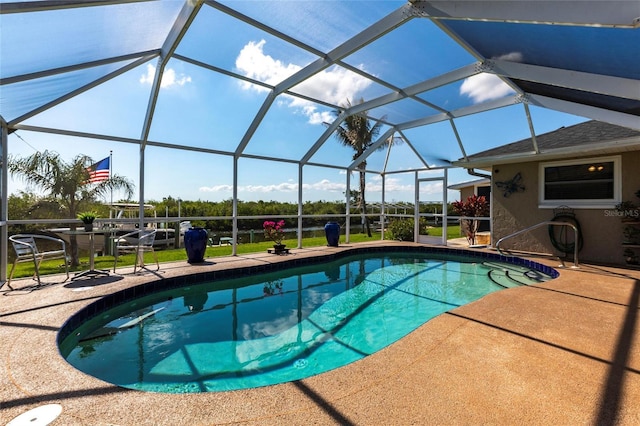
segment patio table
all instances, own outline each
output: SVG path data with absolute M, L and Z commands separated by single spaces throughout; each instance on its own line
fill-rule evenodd
M 109 276 L 109 272 L 106 270 L 95 270 L 95 246 L 94 241 L 96 233 L 97 234 L 103 235 L 112 231 L 109 229 L 96 229 L 91 231 L 79 230 L 71 231 L 73 230 L 64 231 L 65 234 L 72 235 L 88 235 L 89 239 L 89 269 L 87 270 L 76 273 L 72 279 L 73 280 L 85 277 L 92 279 L 101 276 Z

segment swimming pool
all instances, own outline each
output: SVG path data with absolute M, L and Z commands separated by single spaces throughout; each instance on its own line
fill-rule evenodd
M 379 350 L 401 338 L 435 316 L 500 289 L 545 281 L 558 275 L 553 269 L 530 263 L 503 263 L 499 256 L 468 257 L 465 253 L 451 254 L 417 251 L 410 252 L 366 253 L 337 258 L 331 261 L 240 277 L 186 285 L 170 284 L 168 289 L 151 291 L 139 297 L 129 297 L 123 292 L 89 306 L 65 324 L 59 336 L 60 351 L 69 363 L 88 374 L 119 386 L 147 391 L 175 393 L 221 391 L 250 388 L 297 380 L 337 368 L 358 360 Z

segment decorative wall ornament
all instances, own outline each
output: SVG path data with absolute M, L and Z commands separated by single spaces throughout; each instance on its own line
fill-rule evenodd
M 521 174 L 519 171 L 511 180 L 500 182 L 496 182 L 496 186 L 502 191 L 504 197 L 509 197 L 512 193 L 517 192 L 524 192 L 525 186 L 521 184 L 522 180 Z

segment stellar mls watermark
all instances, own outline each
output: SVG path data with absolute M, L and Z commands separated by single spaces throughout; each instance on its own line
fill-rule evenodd
M 632 219 L 640 219 L 640 208 L 634 208 L 636 209 L 616 210 L 604 210 L 604 217 L 612 217 Z

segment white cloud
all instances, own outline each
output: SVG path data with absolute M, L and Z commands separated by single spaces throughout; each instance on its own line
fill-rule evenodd
M 298 190 L 298 184 L 292 181 L 267 185 L 249 185 L 237 187 L 239 193 L 263 194 L 282 193 L 296 193 Z M 343 194 L 346 190 L 346 183 L 331 181 L 327 179 L 322 179 L 316 182 L 303 184 L 303 191 L 308 192 L 314 191 Z M 385 181 L 385 190 L 387 194 L 400 193 L 406 192 L 412 195 L 414 191 L 414 183 L 403 183 L 401 179 L 387 177 Z M 209 187 L 204 186 L 199 188 L 199 192 L 232 194 L 233 185 L 217 185 Z M 367 181 L 366 191 L 371 194 L 374 193 L 381 193 L 382 189 L 381 179 L 377 176 Z M 432 194 L 440 194 L 442 190 L 442 183 L 435 183 L 428 185 L 421 185 L 421 193 Z M 352 189 L 358 189 L 357 185 L 352 185 Z
M 342 183 L 332 182 L 326 179 L 320 181 L 312 184 L 303 184 L 303 190 L 315 190 L 319 191 L 340 192 L 344 192 L 346 189 L 346 184 Z
M 220 192 L 232 192 L 234 186 L 230 185 L 215 185 L 217 186 L 205 187 L 204 186 L 199 188 L 199 191 L 204 192 L 213 192 L 211 193 Z
M 465 79 L 460 89 L 460 95 L 466 95 L 472 99 L 474 103 L 479 103 L 500 98 L 514 92 L 512 89 L 497 76 L 493 74 L 481 73 Z
M 302 68 L 292 64 L 286 65 L 268 55 L 264 55 L 263 48 L 266 43 L 265 39 L 257 43 L 252 41 L 243 47 L 236 59 L 236 66 L 241 73 L 250 78 L 264 82 L 273 86 L 290 76 Z M 243 88 L 247 89 L 251 88 L 260 91 L 267 91 L 263 87 L 253 85 L 247 82 L 242 82 Z
M 191 77 L 184 74 L 177 74 L 174 69 L 170 68 L 165 68 L 162 78 L 161 83 L 161 88 L 166 88 L 174 86 L 183 86 L 186 84 L 192 82 Z M 140 83 L 145 84 L 152 84 L 155 77 L 156 70 L 155 66 L 151 64 L 147 64 L 147 72 L 140 77 Z
M 294 183 L 288 182 L 283 182 L 283 183 L 268 185 L 253 185 L 241 186 L 238 188 L 239 192 L 261 193 L 284 192 L 293 192 L 297 191 L 298 185 Z
M 460 94 L 469 96 L 476 103 L 497 99 L 515 92 L 495 74 L 481 73 L 465 79 L 460 89 Z M 522 62 L 523 58 L 521 52 L 512 52 L 496 58 L 502 60 L 514 62 Z
M 312 97 L 322 99 L 331 103 L 341 104 L 348 100 L 352 101 L 357 98 L 357 94 L 370 85 L 371 81 L 347 70 L 339 68 L 331 68 L 318 73 L 308 80 L 292 88 L 297 92 Z M 236 67 L 240 73 L 246 76 L 274 86 L 303 68 L 294 64 L 287 64 L 264 53 L 265 39 L 259 42 L 250 42 L 244 46 L 236 59 Z M 332 121 L 333 117 L 329 111 L 317 112 L 317 106 L 303 99 L 292 97 L 286 97 L 289 101 L 288 106 L 297 109 L 308 118 L 310 124 L 319 124 Z M 242 88 L 246 90 L 267 91 L 264 87 L 254 85 L 243 81 Z
M 523 56 L 521 52 L 513 52 L 494 58 L 496 59 L 514 62 L 523 62 Z
M 291 181 L 276 184 L 266 185 L 249 185 L 237 187 L 239 192 L 258 193 L 289 192 L 298 192 L 298 184 Z M 309 184 L 303 184 L 303 190 L 309 190 L 335 192 L 344 192 L 346 188 L 346 184 L 342 183 L 332 182 L 327 179 L 324 179 L 317 182 Z M 232 192 L 234 186 L 230 185 L 215 185 L 217 186 L 205 187 L 200 187 L 198 191 L 211 193 L 222 192 Z
M 316 124 L 331 123 L 335 118 L 333 114 L 329 111 L 325 111 L 317 112 L 314 107 L 310 106 L 305 109 L 304 113 L 309 117 L 309 124 Z
M 426 195 L 434 195 L 441 196 L 442 194 L 443 187 L 442 182 L 438 182 L 434 183 L 426 184 L 421 184 L 420 187 L 420 192 L 421 198 Z
M 388 177 L 385 180 L 385 193 L 402 192 L 406 191 L 413 192 L 414 190 L 414 184 L 403 184 L 401 180 L 396 178 Z M 366 187 L 366 191 L 373 192 L 382 192 L 382 180 L 380 176 L 376 176 L 367 183 Z M 359 189 L 358 187 L 353 189 Z

